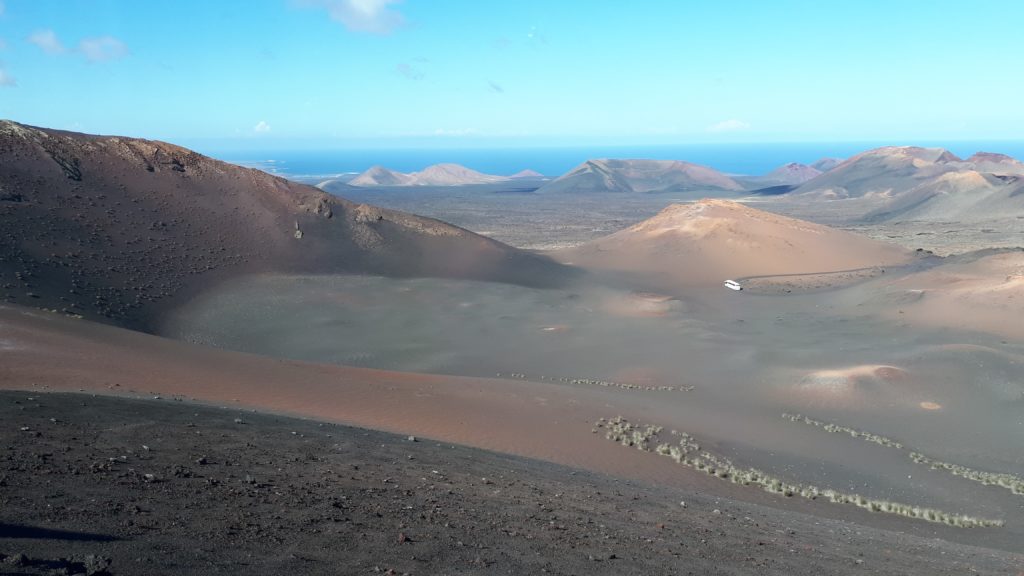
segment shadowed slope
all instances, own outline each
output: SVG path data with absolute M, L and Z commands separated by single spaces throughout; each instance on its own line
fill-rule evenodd
M 737 177 L 737 180 L 754 189 L 751 193 L 763 195 L 771 195 L 789 192 L 804 183 L 822 174 L 820 170 L 808 165 L 793 162 L 781 166 L 762 176 L 747 176 Z M 782 190 L 783 186 L 787 190 Z
M 825 157 L 811 164 L 810 167 L 815 169 L 822 173 L 830 171 L 842 163 L 844 160 L 839 158 Z
M 142 329 L 173 302 L 229 277 L 257 272 L 366 273 L 400 276 L 448 276 L 545 286 L 558 283 L 567 270 L 545 258 L 524 252 L 439 221 L 352 202 L 258 171 L 223 163 L 171 144 L 130 138 L 94 136 L 36 128 L 5 121 L 0 126 L 0 299 L 74 313 Z

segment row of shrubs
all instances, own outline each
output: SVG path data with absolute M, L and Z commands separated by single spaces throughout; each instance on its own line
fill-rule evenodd
M 577 385 L 583 385 L 607 387 L 614 387 L 628 390 L 649 391 L 682 391 L 686 392 L 693 391 L 694 386 L 667 386 L 663 385 L 655 386 L 647 386 L 618 382 L 593 379 L 559 377 L 559 378 L 543 376 L 536 377 L 537 380 L 565 383 Z M 504 374 L 500 372 L 496 374 L 499 378 L 505 376 L 509 378 L 526 380 L 530 378 L 524 373 L 510 373 Z
M 952 474 L 986 485 L 991 485 L 1005 488 L 1017 495 L 1024 495 L 1024 479 L 1010 473 L 999 473 L 977 470 L 964 466 L 932 459 L 918 452 L 910 452 L 909 456 L 914 462 L 930 466 L 933 470 L 945 470 Z
M 634 424 L 620 416 L 607 420 L 601 419 L 597 422 L 594 431 L 603 428 L 608 439 L 624 445 L 668 457 L 679 463 L 735 484 L 760 486 L 765 491 L 790 497 L 797 496 L 809 499 L 825 498 L 834 503 L 853 505 L 874 512 L 886 513 L 964 528 L 1003 526 L 1003 521 L 946 512 L 939 510 L 871 498 L 861 495 L 820 488 L 812 485 L 793 484 L 755 468 L 742 468 L 734 465 L 731 460 L 702 449 L 692 436 L 684 432 L 672 431 L 672 435 L 680 438 L 676 444 L 656 442 L 663 429 L 659 426 Z
M 899 449 L 903 448 L 902 444 L 886 437 L 827 422 L 817 420 L 798 414 L 783 413 L 783 417 L 794 422 L 801 422 L 821 428 L 826 431 L 833 433 L 844 433 L 856 438 L 875 443 L 884 446 Z
M 1008 473 L 991 472 L 973 469 L 968 467 L 931 458 L 917 451 L 910 451 L 907 456 L 916 463 L 930 466 L 934 470 L 943 470 L 960 477 L 986 485 L 997 486 L 1010 490 L 1013 494 L 1024 495 L 1024 478 Z M 798 414 L 794 415 L 784 412 L 783 417 L 794 422 L 801 422 L 815 426 L 831 432 L 845 432 L 855 437 L 896 449 L 905 449 L 902 444 L 884 437 L 869 433 L 855 430 L 850 428 L 816 420 Z

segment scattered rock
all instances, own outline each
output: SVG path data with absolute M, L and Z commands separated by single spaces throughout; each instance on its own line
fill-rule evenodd
M 110 558 L 93 554 L 88 554 L 81 561 L 85 569 L 85 574 L 88 576 L 100 576 L 108 574 L 108 570 L 112 562 Z

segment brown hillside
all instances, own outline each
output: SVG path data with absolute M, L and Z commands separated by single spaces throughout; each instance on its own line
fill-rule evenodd
M 156 315 L 188 296 L 229 277 L 258 272 L 365 273 L 401 276 L 447 276 L 537 285 L 555 284 L 568 271 L 554 262 L 438 221 L 352 202 L 258 171 L 220 162 L 172 144 L 129 138 L 86 135 L 32 127 L 0 120 L 0 300 L 59 310 L 136 328 L 146 328 Z
M 910 254 L 901 248 L 843 231 L 754 209 L 734 201 L 722 200 L 703 200 L 692 204 L 673 204 L 653 217 L 609 236 L 557 253 L 560 260 L 588 268 L 632 272 L 659 279 L 661 284 L 668 287 L 691 285 L 718 285 L 725 279 L 758 276 L 824 273 L 909 262 Z

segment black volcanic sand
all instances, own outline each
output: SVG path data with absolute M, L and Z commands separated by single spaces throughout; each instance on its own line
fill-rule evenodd
M 138 400 L 70 394 L 0 393 L 0 442 L 4 447 L 0 476 L 0 574 L 375 574 L 494 574 L 498 573 L 607 574 L 1015 574 L 1024 568 L 1023 556 L 920 538 L 678 491 L 656 488 L 526 459 L 355 428 L 162 400 Z

